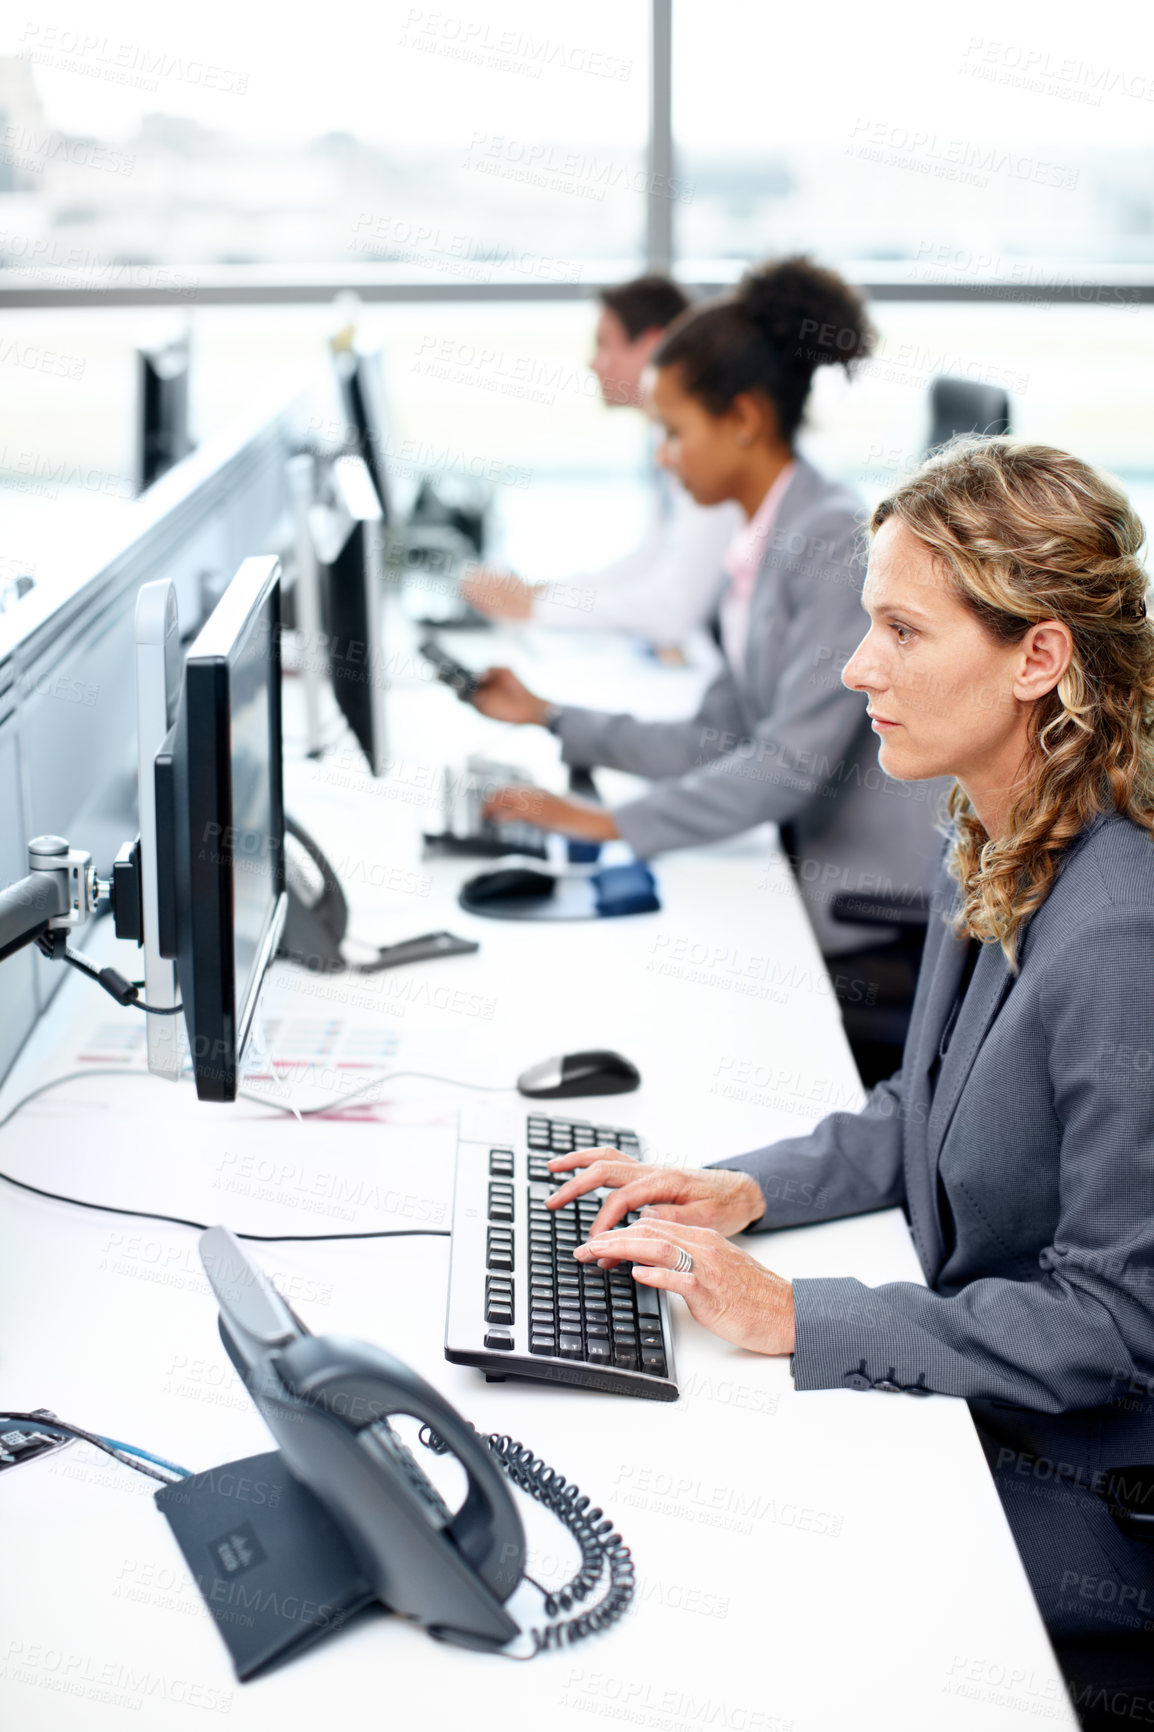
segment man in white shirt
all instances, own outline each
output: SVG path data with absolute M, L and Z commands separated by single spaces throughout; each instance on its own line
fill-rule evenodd
M 534 623 L 560 629 L 628 632 L 661 647 L 677 647 L 712 618 L 725 578 L 722 559 L 744 519 L 736 503 L 699 507 L 672 476 L 654 468 L 654 505 L 650 523 L 640 545 L 595 571 L 575 572 L 555 584 L 532 586 L 510 573 L 483 568 L 467 580 L 463 590 L 470 604 L 493 618 Z M 666 276 L 649 275 L 603 290 L 591 365 L 606 405 L 645 408 L 641 381 L 652 354 L 671 322 L 691 304 L 683 289 Z M 580 594 L 582 606 L 574 606 L 574 593 Z

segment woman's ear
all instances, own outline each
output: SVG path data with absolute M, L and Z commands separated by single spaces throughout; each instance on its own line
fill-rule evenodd
M 1056 688 L 1070 664 L 1073 653 L 1073 638 L 1069 628 L 1061 621 L 1049 620 L 1029 627 L 1019 646 L 1020 658 L 1013 685 L 1014 696 L 1023 702 L 1034 703 Z
M 760 395 L 744 391 L 734 398 L 727 412 L 735 443 L 743 449 L 751 448 L 758 443 L 778 437 L 776 416 L 770 404 Z

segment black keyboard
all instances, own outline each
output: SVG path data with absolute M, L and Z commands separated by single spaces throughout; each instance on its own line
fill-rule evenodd
M 450 832 L 426 833 L 423 837 L 426 855 L 488 859 L 495 859 L 517 854 L 544 860 L 548 858 L 547 834 L 538 827 L 518 820 L 497 823 L 487 819 L 474 833 L 459 836 Z
M 507 786 L 533 786 L 522 769 L 474 754 L 467 759 L 464 775 L 450 766 L 444 771 L 442 788 L 443 828 L 438 834 L 425 833 L 426 852 L 442 855 L 493 858 L 517 853 L 540 859 L 548 859 L 547 834 L 539 827 L 514 817 L 497 821 L 483 817 L 484 801 L 498 789 Z
M 585 1240 L 605 1192 L 595 1192 L 557 1211 L 545 1208 L 545 1199 L 568 1175 L 551 1175 L 547 1163 L 552 1156 L 582 1147 L 612 1146 L 636 1157 L 640 1142 L 631 1130 L 534 1113 L 528 1117 L 526 1147 L 461 1140 L 457 1152 L 445 1353 L 449 1361 L 479 1367 L 491 1377 L 523 1377 L 657 1400 L 677 1399 L 666 1293 L 634 1283 L 628 1263 L 609 1271 L 576 1262 L 572 1251 Z

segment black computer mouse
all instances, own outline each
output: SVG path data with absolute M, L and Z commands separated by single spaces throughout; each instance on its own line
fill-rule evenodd
M 462 888 L 462 893 L 474 902 L 487 902 L 518 898 L 544 897 L 555 893 L 557 879 L 550 874 L 525 867 L 506 867 L 483 873 L 467 881 Z
M 539 1099 L 554 1099 L 585 1095 L 604 1095 L 631 1092 L 639 1086 L 641 1079 L 638 1069 L 618 1052 L 604 1050 L 595 1050 L 556 1056 L 530 1067 L 518 1079 L 517 1088 L 523 1095 Z

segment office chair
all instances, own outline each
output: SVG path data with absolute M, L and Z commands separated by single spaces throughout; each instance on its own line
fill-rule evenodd
M 939 376 L 932 381 L 930 388 L 930 432 L 927 454 L 960 434 L 998 435 L 1010 433 L 1010 409 L 1008 394 L 1001 388 L 950 376 Z
M 928 926 L 931 906 L 929 897 L 921 892 L 911 892 L 905 895 L 859 891 L 839 894 L 831 902 L 832 917 L 839 922 L 869 925 L 915 932 L 924 932 Z
M 865 1082 L 890 1074 L 899 1067 L 912 1005 L 912 993 L 931 913 L 930 897 L 918 891 L 900 894 L 862 892 L 837 894 L 829 907 L 835 922 L 875 927 L 896 934 L 896 942 L 880 951 L 874 960 L 876 979 L 871 982 L 876 995 L 860 1016 L 849 1015 L 847 1027 Z
M 897 935 L 894 944 L 880 944 L 876 951 L 854 953 L 846 962 L 863 963 L 870 971 L 867 994 L 863 997 L 850 980 L 837 994 L 843 1022 L 862 1081 L 868 1088 L 892 1074 L 900 1067 L 922 950 L 932 910 L 930 896 L 911 888 L 903 893 L 862 891 L 837 893 L 828 904 L 834 922 L 876 927 Z M 787 822 L 778 825 L 780 843 L 798 882 L 802 853 L 794 824 Z M 840 971 L 836 957 L 829 963 L 835 982 Z

